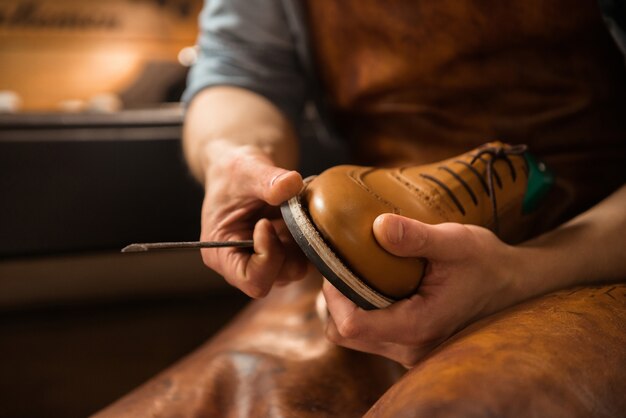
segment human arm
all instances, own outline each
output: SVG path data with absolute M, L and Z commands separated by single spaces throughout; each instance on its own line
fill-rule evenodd
M 623 186 L 596 206 L 554 230 L 518 246 L 507 245 L 486 229 L 477 226 L 454 224 L 429 225 L 395 215 L 381 215 L 375 222 L 373 228 L 377 241 L 388 251 L 402 257 L 427 257 L 429 264 L 418 293 L 381 310 L 365 311 L 357 307 L 328 283 L 324 283 L 324 293 L 330 315 L 327 325 L 327 334 L 330 339 L 340 345 L 389 357 L 407 366 L 411 366 L 441 342 L 470 323 L 532 297 L 567 287 L 626 279 L 626 186 Z
M 184 131 L 184 150 L 189 165 L 194 173 L 205 186 L 201 223 L 201 240 L 212 241 L 254 239 L 254 253 L 229 248 L 202 250 L 202 256 L 205 264 L 219 273 L 230 283 L 254 298 L 264 296 L 275 282 L 285 282 L 300 278 L 306 271 L 307 263 L 291 241 L 289 234 L 276 211 L 271 208 L 297 194 L 302 186 L 302 177 L 291 169 L 296 166 L 298 150 L 295 134 L 285 116 L 268 100 L 250 91 L 234 87 L 212 87 L 201 92 L 194 98 L 187 113 Z
M 266 0 L 255 2 L 244 0 L 211 0 L 206 2 L 200 18 L 199 59 L 191 70 L 184 98 L 189 104 L 184 127 L 184 149 L 186 158 L 193 173 L 206 187 L 202 213 L 201 240 L 255 239 L 254 255 L 244 250 L 226 249 L 203 250 L 202 255 L 206 264 L 250 296 L 259 297 L 265 295 L 273 283 L 299 278 L 306 265 L 303 256 L 294 247 L 275 206 L 296 194 L 302 186 L 302 178 L 293 170 L 297 165 L 298 147 L 293 125 L 305 99 L 305 81 L 299 66 L 293 40 L 281 0 Z

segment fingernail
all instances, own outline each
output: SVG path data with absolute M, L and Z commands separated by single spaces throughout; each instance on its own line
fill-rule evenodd
M 285 176 L 291 172 L 289 171 L 287 171 L 273 177 L 270 183 L 270 186 L 272 186 L 278 181 Z
M 389 242 L 393 244 L 397 244 L 401 242 L 404 236 L 404 227 L 402 221 L 398 219 L 394 219 L 392 220 L 388 218 L 387 222 L 391 222 L 387 229 L 387 238 Z

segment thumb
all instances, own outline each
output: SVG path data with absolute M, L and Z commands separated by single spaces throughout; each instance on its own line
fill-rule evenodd
M 298 172 L 287 170 L 277 167 L 263 158 L 258 158 L 240 167 L 242 176 L 238 176 L 241 182 L 240 186 L 242 191 L 253 195 L 271 205 L 278 205 L 299 193 L 303 186 L 303 181 L 301 176 Z
M 448 259 L 459 255 L 459 251 L 464 251 L 468 243 L 469 235 L 469 230 L 461 224 L 449 223 L 434 225 L 426 224 L 416 220 L 393 214 L 384 214 L 377 217 L 373 226 L 374 235 L 381 246 L 390 253 L 403 257 L 425 257 L 431 259 Z
M 287 200 L 293 197 L 299 193 L 303 187 L 303 180 L 301 176 L 298 172 L 281 169 L 278 169 L 272 173 L 269 183 L 269 189 L 266 189 L 264 200 L 271 205 L 278 205 Z

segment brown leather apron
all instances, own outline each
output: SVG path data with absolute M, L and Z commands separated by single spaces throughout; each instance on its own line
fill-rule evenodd
M 431 162 L 464 152 L 482 143 L 496 139 L 511 143 L 524 143 L 554 171 L 557 181 L 542 217 L 545 229 L 590 206 L 626 181 L 626 70 L 624 60 L 605 27 L 595 0 L 582 0 L 574 5 L 566 0 L 518 0 L 503 2 L 496 0 L 357 0 L 323 1 L 308 0 L 306 5 L 316 66 L 337 131 L 351 144 L 358 162 L 366 164 L 393 165 Z

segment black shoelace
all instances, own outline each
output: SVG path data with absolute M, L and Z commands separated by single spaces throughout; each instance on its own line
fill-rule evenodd
M 477 176 L 484 190 L 490 198 L 494 222 L 494 232 L 499 235 L 499 219 L 498 215 L 494 179 L 498 187 L 502 189 L 502 182 L 500 176 L 494 168 L 494 163 L 498 160 L 502 160 L 506 162 L 510 169 L 512 179 L 515 181 L 517 177 L 517 173 L 513 164 L 509 157 L 512 155 L 521 155 L 527 150 L 527 146 L 521 144 L 512 146 L 487 146 L 480 148 L 468 164 L 466 161 L 458 160 L 454 162 L 464 165 Z M 448 195 L 462 214 L 465 215 L 465 209 L 455 194 L 445 183 L 433 176 L 426 174 L 420 174 L 421 177 L 433 182 L 445 190 Z M 454 177 L 463 186 L 470 196 L 474 204 L 478 206 L 478 200 L 476 195 L 469 185 L 465 182 L 461 176 L 448 167 L 441 165 L 438 169 L 445 171 Z M 486 176 L 484 177 L 473 165 L 478 159 L 486 164 Z M 485 156 L 491 157 L 486 160 Z

